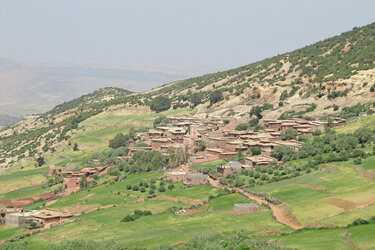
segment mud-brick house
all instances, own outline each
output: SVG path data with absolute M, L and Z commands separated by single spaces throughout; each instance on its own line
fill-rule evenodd
M 187 173 L 186 174 L 186 178 L 183 183 L 188 186 L 192 186 L 203 185 L 208 183 L 208 176 L 201 173 L 195 173 L 189 172 Z
M 313 131 L 318 130 L 322 131 L 323 132 L 325 131 L 325 127 L 329 124 L 327 122 L 321 121 L 312 121 L 308 124 L 310 124 L 313 130 Z
M 45 210 L 41 210 L 34 214 L 32 216 L 33 219 L 40 220 L 42 224 L 46 224 L 56 222 L 58 222 L 62 220 L 70 218 L 73 216 L 72 214 L 60 212 L 56 210 L 48 209 L 43 209 Z
M 175 182 L 181 182 L 185 181 L 186 177 L 186 172 L 184 172 L 181 170 L 177 172 L 165 172 L 164 175 L 164 179 L 167 180 Z
M 246 157 L 245 160 L 245 164 L 250 166 L 254 168 L 255 167 L 259 167 L 257 166 L 264 167 L 268 167 L 270 162 L 275 161 L 277 161 L 277 159 L 271 157 L 257 156 L 252 156 L 250 157 Z
M 241 163 L 240 163 L 236 161 L 231 161 L 227 163 L 228 164 L 218 166 L 216 171 L 224 177 L 228 176 L 230 174 L 236 174 L 241 172 L 242 171 L 242 167 Z
M 296 124 L 297 126 L 297 123 L 285 120 L 286 121 L 282 121 L 281 126 L 281 130 L 292 129 L 293 129 Z
M 178 143 L 183 143 L 183 139 L 185 134 L 186 134 L 186 130 L 183 128 L 177 127 L 173 127 L 175 128 L 170 128 L 167 132 L 167 137 L 171 139 L 173 142 Z
M 243 151 L 248 150 L 246 149 L 248 148 L 243 146 L 243 141 L 241 140 L 231 140 L 227 141 L 225 146 L 225 150 L 234 152 Z
M 167 148 L 168 148 L 168 145 L 172 142 L 171 139 L 167 138 L 155 138 L 151 140 L 152 145 L 152 149 L 157 151 L 161 151 L 162 147 Z
M 80 181 L 82 177 L 85 174 L 81 173 L 75 173 L 70 176 L 63 179 L 63 188 L 68 192 L 76 192 L 80 190 Z
M 271 121 L 267 123 L 265 123 L 266 128 L 268 129 L 272 129 L 276 131 L 281 131 L 282 129 L 282 121 Z
M 234 213 L 238 215 L 248 214 L 253 213 L 259 212 L 259 206 L 255 204 L 251 203 L 247 204 L 234 204 Z
M 128 154 L 129 156 L 133 156 L 134 153 L 138 151 L 151 151 L 152 149 L 152 147 L 148 147 L 148 146 L 146 147 L 129 147 L 128 149 L 129 153 Z
M 341 126 L 346 124 L 346 120 L 342 118 L 337 117 L 333 117 L 335 118 L 332 118 L 332 122 L 331 125 L 332 127 Z
M 222 149 L 216 148 L 207 148 L 206 150 L 208 154 L 213 156 L 213 158 L 218 159 L 220 158 L 220 154 L 224 151 Z
M 224 137 L 214 137 L 209 136 L 206 140 L 206 145 L 208 148 L 212 148 L 225 149 L 226 145 L 226 144 L 229 139 Z
M 49 167 L 48 176 L 50 177 L 57 176 L 61 176 L 67 172 L 68 171 L 72 171 L 78 166 L 75 164 L 68 164 L 64 167 L 60 166 L 51 166 Z
M 164 132 L 160 130 L 151 129 L 147 132 L 147 136 L 149 139 L 158 138 L 162 138 L 164 134 Z
M 238 154 L 238 152 L 226 151 L 224 151 L 220 153 L 219 158 L 219 159 L 224 160 L 228 160 L 232 158 L 237 156 Z
M 85 168 L 80 171 L 82 173 L 87 177 L 91 177 L 99 172 L 98 171 L 96 168 Z

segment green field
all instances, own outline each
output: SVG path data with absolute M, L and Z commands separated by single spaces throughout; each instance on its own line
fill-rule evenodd
M 338 133 L 352 133 L 359 128 L 363 127 L 371 129 L 375 129 L 375 115 L 371 115 L 369 116 L 359 117 L 358 119 L 345 125 L 346 126 L 339 127 L 335 129 Z
M 224 160 L 215 160 L 217 161 L 213 161 L 205 163 L 193 164 L 191 168 L 193 169 L 204 168 L 208 168 L 214 170 L 216 170 L 218 165 L 224 165 L 228 162 Z
M 171 207 L 187 206 L 186 204 L 170 201 L 150 200 L 139 203 L 132 204 L 105 209 L 97 211 L 76 217 L 76 221 L 57 226 L 47 231 L 42 232 L 27 239 L 29 242 L 31 249 L 46 249 L 47 241 L 52 242 L 60 240 L 65 235 L 70 235 L 69 239 L 81 238 L 98 241 L 103 237 L 107 240 L 114 240 L 120 243 L 133 244 L 138 244 L 144 246 L 156 246 L 162 243 L 173 244 L 184 241 L 197 234 L 214 235 L 219 234 L 227 234 L 233 231 L 242 229 L 251 234 L 270 231 L 289 232 L 288 228 L 277 222 L 273 219 L 269 210 L 263 209 L 260 213 L 246 215 L 236 216 L 224 213 L 225 210 L 232 211 L 234 202 L 245 202 L 244 198 L 236 194 L 230 194 L 219 197 L 219 201 L 211 200 L 208 206 L 212 205 L 214 212 L 205 209 L 193 215 L 179 215 L 165 211 Z M 142 217 L 136 221 L 123 223 L 119 221 L 128 214 L 131 214 L 134 209 L 150 210 L 154 215 Z M 188 193 L 190 189 L 183 190 Z
M 44 190 L 40 190 L 40 185 L 47 180 L 42 174 L 49 170 L 45 167 L 42 168 L 39 168 L 30 170 L 26 170 L 14 172 L 13 173 L 0 175 L 0 199 L 7 199 L 4 197 L 13 198 L 22 198 L 28 196 L 27 192 L 29 192 L 33 195 L 41 193 Z M 24 192 L 15 192 L 11 194 L 7 195 L 5 194 L 7 193 L 27 187 L 31 186 L 36 186 L 38 187 L 33 187 L 29 189 L 25 189 L 26 194 L 23 195 Z
M 370 224 L 366 225 L 363 225 L 346 228 L 328 229 L 307 231 L 290 235 L 284 236 L 279 237 L 280 242 L 282 247 L 294 248 L 301 249 L 353 249 L 353 247 L 360 249 L 374 249 L 375 247 L 374 235 L 375 229 L 375 224 Z M 351 243 L 347 244 L 349 239 Z
M 365 219 L 374 215 L 365 209 L 356 211 L 356 215 L 353 217 L 346 209 L 353 209 L 362 204 L 375 200 L 375 183 L 371 183 L 361 176 L 350 166 L 349 162 L 343 162 L 341 163 L 333 163 L 325 165 L 320 171 L 315 172 L 291 179 L 251 188 L 251 192 L 266 193 L 289 204 L 293 213 L 301 223 L 306 224 L 316 222 L 320 222 L 342 226 L 351 223 L 355 217 L 361 217 Z M 366 209 L 374 210 L 374 204 Z

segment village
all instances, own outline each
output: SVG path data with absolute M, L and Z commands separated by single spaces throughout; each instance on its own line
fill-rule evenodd
M 277 146 L 289 146 L 297 152 L 303 143 L 294 139 L 283 140 L 279 137 L 284 130 L 291 129 L 297 131 L 298 135 L 312 136 L 316 130 L 324 131 L 328 123 L 321 121 L 310 121 L 296 118 L 284 120 L 276 120 L 264 119 L 259 122 L 263 129 L 256 132 L 250 130 L 242 131 L 235 130 L 238 120 L 228 117 L 212 117 L 205 120 L 187 116 L 169 117 L 170 123 L 150 130 L 146 132 L 138 132 L 134 141 L 128 149 L 128 155 L 115 158 L 119 161 L 128 161 L 136 151 L 158 151 L 165 155 L 170 154 L 172 148 L 178 161 L 175 165 L 164 168 L 164 179 L 173 182 L 181 182 L 188 187 L 201 185 L 210 184 L 210 176 L 197 172 L 190 167 L 197 164 L 220 160 L 224 160 L 228 163 L 217 165 L 217 171 L 222 179 L 231 174 L 237 174 L 244 170 L 252 170 L 258 167 L 267 168 L 271 163 L 286 164 L 272 157 L 271 151 Z M 49 224 L 67 220 L 76 214 L 63 212 L 51 209 L 35 210 L 24 212 L 22 207 L 35 201 L 31 200 L 20 204 L 15 207 L 1 209 L 0 223 L 11 226 L 33 225 L 35 227 L 48 227 Z M 78 165 L 69 163 L 65 167 L 55 166 L 50 166 L 48 176 L 52 178 L 58 176 L 63 178 L 62 191 L 61 196 L 65 196 L 78 191 L 82 188 L 81 181 L 84 177 L 88 182 L 95 177 L 105 175 L 111 167 L 115 166 L 115 162 L 101 167 L 98 159 L 91 160 L 96 167 L 86 168 L 76 171 Z M 235 214 L 253 213 L 259 211 L 259 205 L 250 203 L 248 204 L 235 204 L 233 210 Z M 338 126 L 346 123 L 345 119 L 334 118 L 330 126 Z M 241 161 L 232 160 L 241 153 L 245 159 Z M 148 146 L 133 146 L 140 143 Z M 254 148 L 258 149 L 255 155 Z

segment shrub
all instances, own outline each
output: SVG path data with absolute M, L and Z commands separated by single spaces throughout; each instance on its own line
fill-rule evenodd
M 244 131 L 249 129 L 250 125 L 247 123 L 240 123 L 236 125 L 235 130 L 240 131 Z
M 251 150 L 252 155 L 260 155 L 261 153 L 261 149 L 258 147 L 252 147 Z
M 171 102 L 172 102 L 170 98 L 166 96 L 157 96 L 156 98 L 152 99 L 152 100 L 149 106 L 150 106 L 151 110 L 152 110 L 158 113 L 169 109 L 171 106 Z
M 223 96 L 222 91 L 218 90 L 216 90 L 211 93 L 209 98 L 210 102 L 211 105 L 216 103 L 222 100 L 223 100 Z

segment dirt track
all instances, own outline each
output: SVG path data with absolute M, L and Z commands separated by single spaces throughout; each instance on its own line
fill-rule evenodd
M 281 206 L 277 206 L 270 203 L 264 200 L 259 197 L 249 193 L 240 188 L 227 188 L 230 190 L 236 190 L 237 192 L 242 194 L 248 198 L 268 207 L 272 210 L 273 215 L 276 220 L 285 225 L 293 229 L 298 229 L 303 228 L 303 224 L 302 226 L 298 221 L 291 213 L 287 205 Z M 220 184 L 218 180 L 215 180 L 209 177 L 209 181 L 212 186 L 219 188 L 224 188 L 224 186 Z

